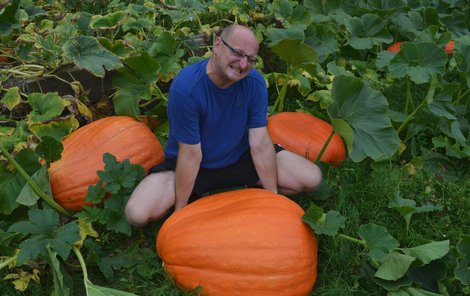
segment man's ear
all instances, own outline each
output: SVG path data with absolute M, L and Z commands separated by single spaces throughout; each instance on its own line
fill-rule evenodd
M 220 37 L 216 37 L 215 41 L 214 41 L 212 49 L 213 53 L 217 54 L 222 44 L 221 39 Z

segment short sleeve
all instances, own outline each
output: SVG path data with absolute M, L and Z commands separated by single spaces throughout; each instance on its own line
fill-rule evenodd
M 187 144 L 198 144 L 200 141 L 199 118 L 198 106 L 192 97 L 183 95 L 177 89 L 171 89 L 170 96 L 168 102 L 168 114 L 170 121 L 171 131 L 175 140 Z
M 249 111 L 248 128 L 255 128 L 262 127 L 267 125 L 268 99 L 268 95 L 266 83 L 264 79 L 260 73 L 256 71 L 257 75 L 255 77 L 252 87 L 253 88 L 252 93 L 253 94 Z

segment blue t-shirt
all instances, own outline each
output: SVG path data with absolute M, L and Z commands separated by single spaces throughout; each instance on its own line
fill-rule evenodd
M 206 72 L 207 58 L 183 69 L 174 79 L 169 90 L 168 113 L 170 128 L 169 138 L 165 153 L 165 157 L 176 157 L 178 152 L 178 141 L 187 144 L 196 144 L 201 143 L 202 155 L 201 168 L 213 169 L 224 167 L 236 162 L 249 147 L 248 138 L 248 129 L 266 126 L 267 122 L 267 106 L 268 100 L 266 82 L 258 71 L 251 69 L 247 77 L 224 89 L 219 88 L 211 81 Z

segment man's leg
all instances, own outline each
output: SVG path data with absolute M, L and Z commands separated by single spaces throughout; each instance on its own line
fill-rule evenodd
M 133 192 L 125 208 L 125 214 L 128 222 L 133 225 L 141 227 L 152 221 L 158 220 L 165 216 L 174 205 L 175 199 L 174 171 L 163 171 L 156 173 L 150 174 L 143 179 Z
M 313 191 L 319 187 L 322 181 L 322 173 L 318 166 L 307 159 L 291 152 L 286 150 L 282 150 L 276 154 L 277 159 L 278 185 L 279 193 L 286 195 L 292 195 L 301 192 L 308 192 Z

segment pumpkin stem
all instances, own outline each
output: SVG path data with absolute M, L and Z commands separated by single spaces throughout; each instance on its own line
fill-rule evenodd
M 334 134 L 334 130 L 332 127 L 331 132 L 323 146 L 320 151 L 315 160 L 315 163 L 319 162 L 331 140 Z
M 82 255 L 80 251 L 77 246 L 73 245 L 72 248 L 79 261 L 80 265 L 81 266 L 83 275 L 85 280 L 89 279 L 88 278 L 88 274 L 87 271 L 86 264 Z
M 359 245 L 367 246 L 367 242 L 363 240 L 358 239 L 344 234 L 339 234 L 338 236 L 343 239 L 356 243 L 361 244 Z
M 30 186 L 36 194 L 40 197 L 49 205 L 55 210 L 60 213 L 68 217 L 71 217 L 71 215 L 68 211 L 63 208 L 50 197 L 41 190 L 39 186 L 28 174 L 16 161 L 2 145 L 0 145 L 0 151 L 22 176 Z

